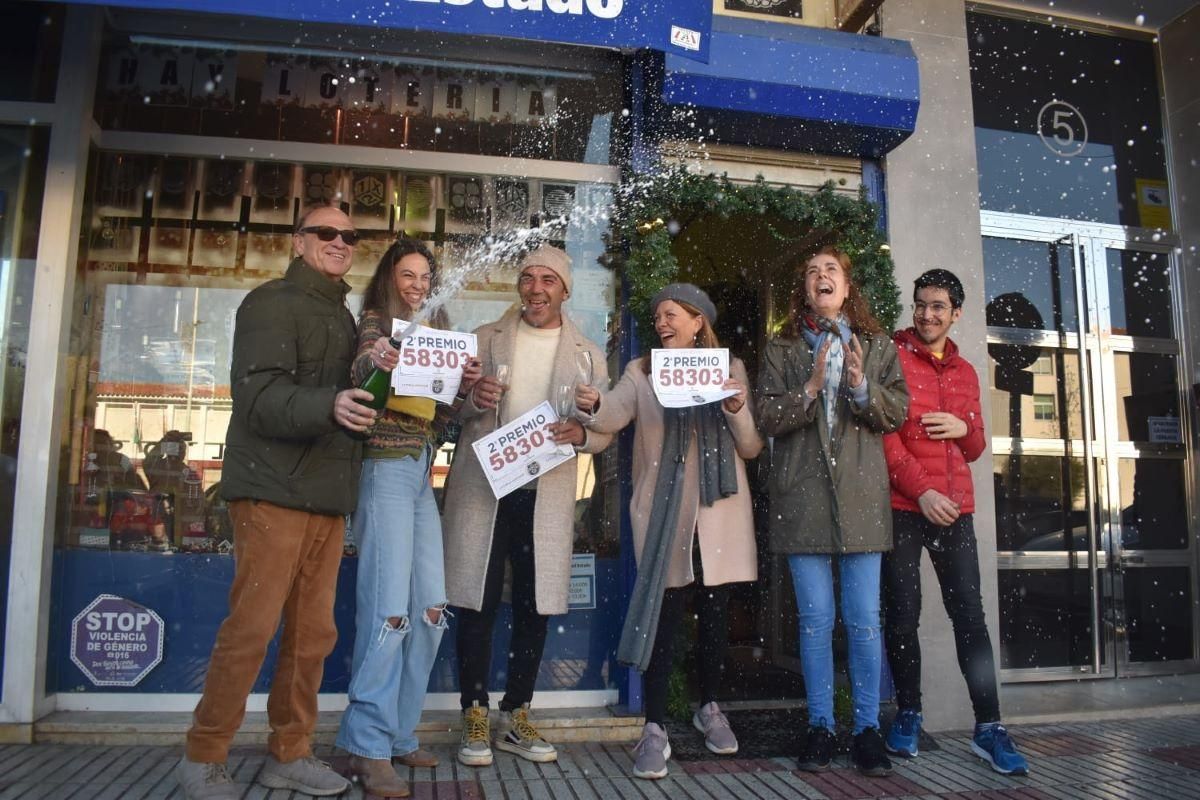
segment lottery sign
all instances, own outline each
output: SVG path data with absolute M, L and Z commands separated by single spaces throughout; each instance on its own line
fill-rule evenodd
M 393 320 L 393 335 L 402 339 L 399 364 L 392 374 L 392 388 L 397 395 L 427 397 L 446 404 L 452 403 L 461 383 L 463 367 L 477 354 L 477 342 L 475 334 L 433 329 L 420 325 L 409 327 L 408 322 Z
M 559 419 L 548 402 L 544 401 L 535 408 L 477 441 L 472 445 L 496 498 L 501 498 L 564 462 L 574 458 L 574 448 L 560 448 L 554 442 L 548 427 Z
M 722 388 L 729 376 L 729 354 L 727 348 L 682 348 L 678 349 L 655 349 L 651 351 L 651 379 L 653 388 L 661 405 L 667 408 L 680 408 L 707 404 L 732 396 L 736 392 Z

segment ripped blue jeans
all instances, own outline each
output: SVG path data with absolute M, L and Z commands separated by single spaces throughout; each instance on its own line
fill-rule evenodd
M 849 669 L 853 701 L 853 733 L 857 734 L 866 728 L 879 726 L 880 682 L 881 661 L 880 600 L 881 552 L 839 555 L 842 618 L 847 632 Z M 810 726 L 834 729 L 834 670 L 832 640 L 835 617 L 831 556 L 826 554 L 792 554 L 788 558 L 798 609 L 800 658 L 805 681 Z
M 335 743 L 350 753 L 372 759 L 386 759 L 418 749 L 414 730 L 421 714 L 430 674 L 447 622 L 441 523 L 429 478 L 429 450 L 421 458 L 365 459 L 363 465 L 358 505 L 351 525 L 358 549 L 356 633 L 348 704 Z

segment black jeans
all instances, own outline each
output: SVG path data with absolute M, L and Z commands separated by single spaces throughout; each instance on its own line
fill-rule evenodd
M 883 590 L 885 601 L 885 643 L 896 689 L 897 705 L 903 709 L 921 710 L 921 655 L 918 631 L 921 608 L 920 560 L 922 548 L 927 548 L 940 585 L 944 605 L 952 623 L 959 665 L 966 682 L 977 723 L 998 721 L 1000 717 L 994 658 L 981 600 L 978 558 L 971 514 L 961 515 L 950 528 L 936 526 L 918 512 L 893 511 L 894 549 L 883 557 Z
M 646 721 L 662 725 L 665 719 L 669 679 L 673 665 L 676 631 L 683 621 L 688 594 L 694 593 L 698 625 L 697 640 L 697 662 L 701 706 L 714 701 L 720 690 L 725 658 L 728 647 L 728 618 L 729 585 L 703 586 L 699 564 L 699 546 L 693 543 L 695 582 L 687 586 L 665 591 L 652 655 L 643 677 Z
M 458 608 L 457 647 L 461 705 L 465 710 L 477 701 L 481 707 L 488 707 L 488 682 L 492 657 L 492 633 L 502 593 L 506 561 L 511 562 L 513 623 L 507 668 L 505 694 L 500 704 L 501 711 L 509 711 L 531 701 L 547 635 L 548 616 L 536 613 L 536 580 L 533 537 L 533 520 L 536 490 L 516 490 L 499 501 L 484 588 L 481 611 Z

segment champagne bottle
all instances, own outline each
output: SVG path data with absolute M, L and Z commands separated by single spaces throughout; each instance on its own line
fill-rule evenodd
M 391 382 L 391 372 L 377 367 L 360 383 L 359 387 L 372 395 L 372 399 L 368 401 L 359 401 L 364 405 L 377 411 L 383 410 L 389 397 Z M 401 342 L 394 338 L 389 338 L 389 343 L 396 349 L 400 348 Z

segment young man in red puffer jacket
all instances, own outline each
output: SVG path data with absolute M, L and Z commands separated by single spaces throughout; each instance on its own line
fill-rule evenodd
M 971 750 L 1003 774 L 1027 774 L 1028 767 L 1001 723 L 994 658 L 981 600 L 978 559 L 972 519 L 974 510 L 973 484 L 969 464 L 982 454 L 986 445 L 981 412 L 979 382 L 974 367 L 962 357 L 948 333 L 961 316 L 964 293 L 960 280 L 946 269 L 930 269 L 914 283 L 913 327 L 893 335 L 911 397 L 906 420 L 899 430 L 883 438 L 890 480 L 894 549 L 883 558 L 883 592 L 886 600 L 885 644 L 896 688 L 898 711 L 886 737 L 887 750 L 899 756 L 916 757 L 921 717 L 919 618 L 921 603 L 920 561 L 922 548 L 928 550 L 952 624 L 960 668 L 966 680 L 976 720 Z

